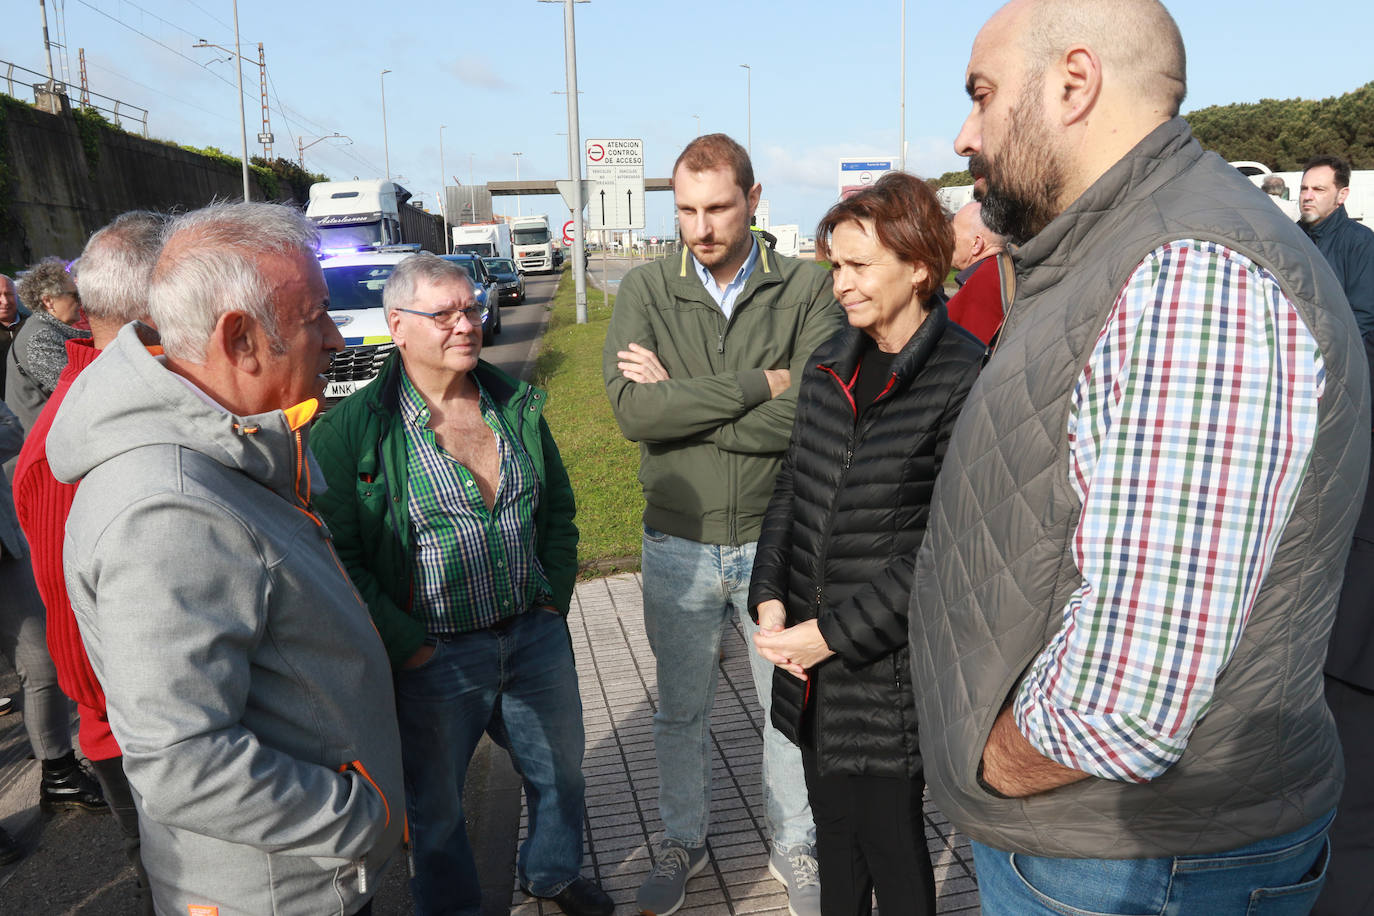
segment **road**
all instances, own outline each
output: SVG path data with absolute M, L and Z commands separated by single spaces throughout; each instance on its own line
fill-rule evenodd
M 5 665 L 0 673 L 0 696 L 13 695 L 16 711 L 0 719 L 0 825 L 18 838 L 29 854 L 20 862 L 0 869 L 0 913 L 106 916 L 135 913 L 133 870 L 125 866 L 117 827 L 109 815 L 67 812 L 44 818 L 37 809 L 39 766 L 30 756 L 24 731 L 18 677 Z M 487 916 L 509 912 L 516 836 L 519 821 L 520 789 L 507 757 L 484 740 L 469 770 L 466 813 L 479 871 L 483 878 L 483 913 Z M 527 379 L 532 370 L 559 276 L 527 276 L 527 299 L 522 305 L 502 307 L 502 332 L 482 356 L 511 375 Z M 374 916 L 403 916 L 412 912 L 405 867 L 394 861 L 382 879 L 374 904 Z
M 558 283 L 559 275 L 526 275 L 526 301 L 519 305 L 502 305 L 501 310 L 502 332 L 495 337 L 493 344 L 483 349 L 481 357 L 514 377 L 528 380 L 537 354 L 537 346 L 547 322 L 548 308 Z
M 643 257 L 630 258 L 618 255 L 609 256 L 601 252 L 589 253 L 587 264 L 587 272 L 590 282 L 598 289 L 606 285 L 613 296 L 617 293 L 619 284 L 632 267 L 647 263 L 647 259 Z

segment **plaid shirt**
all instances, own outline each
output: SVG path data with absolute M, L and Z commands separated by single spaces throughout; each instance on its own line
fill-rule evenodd
M 1013 701 L 1017 727 L 1042 753 L 1065 765 L 1107 779 L 1142 782 L 1159 776 L 1181 756 L 1195 726 L 1208 710 L 1215 682 L 1231 658 L 1295 502 L 1312 451 L 1325 376 L 1319 347 L 1272 274 L 1214 241 L 1178 240 L 1146 256 L 1125 285 L 1073 391 L 1067 426 L 1070 447 L 1069 482 L 1083 504 L 1073 548 L 1083 582 L 1063 611 L 1063 627 L 1035 660 Z
M 541 493 L 534 464 L 506 425 L 485 390 L 478 384 L 482 417 L 495 436 L 500 453 L 500 480 L 493 506 L 489 511 L 471 472 L 441 449 L 428 426 L 431 411 L 403 371 L 400 402 L 405 423 L 409 483 L 408 508 L 415 539 L 415 611 L 432 634 L 462 633 L 486 628 L 536 606 L 552 605 L 548 583 L 536 554 L 536 529 L 534 518 Z

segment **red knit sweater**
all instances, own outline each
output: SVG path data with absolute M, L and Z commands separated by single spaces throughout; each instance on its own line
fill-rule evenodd
M 1002 324 L 1003 319 L 1000 277 L 997 256 L 991 256 L 984 259 L 962 287 L 950 299 L 947 307 L 950 319 L 963 327 L 987 344 Z
M 80 717 L 78 736 L 83 753 L 92 760 L 105 760 L 121 756 L 121 749 L 111 733 L 107 717 L 105 694 L 91 668 L 70 603 L 63 572 L 62 551 L 66 523 L 78 486 L 59 482 L 52 474 L 47 461 L 46 438 L 58 408 L 75 378 L 99 356 L 90 339 L 67 340 L 68 362 L 53 393 L 27 435 L 15 469 L 13 481 L 14 501 L 20 524 L 28 540 L 36 583 L 47 611 L 47 639 L 62 691 L 77 703 Z

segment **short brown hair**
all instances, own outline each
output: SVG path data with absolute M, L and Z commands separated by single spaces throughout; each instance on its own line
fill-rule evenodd
M 830 256 L 830 240 L 836 227 L 844 223 L 870 221 L 879 242 L 903 262 L 926 267 L 929 275 L 918 292 L 923 302 L 942 284 L 951 267 L 955 237 L 948 219 L 933 190 L 925 181 L 905 172 L 888 172 L 872 185 L 835 204 L 820 220 L 815 234 L 818 259 L 828 260 Z
M 731 138 L 723 133 L 714 133 L 698 137 L 688 144 L 676 160 L 671 174 L 674 178 L 680 166 L 694 172 L 700 172 L 720 169 L 732 172 L 746 199 L 755 183 L 751 161 L 747 151 Z

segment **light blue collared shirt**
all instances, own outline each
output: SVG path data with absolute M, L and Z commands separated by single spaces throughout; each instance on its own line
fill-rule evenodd
M 752 246 L 750 254 L 731 282 L 722 289 L 718 287 L 715 279 L 709 270 L 696 260 L 694 254 L 691 258 L 697 274 L 701 280 L 706 291 L 721 309 L 727 319 L 731 316 L 736 301 L 759 259 L 760 251 L 757 239 L 751 232 Z

